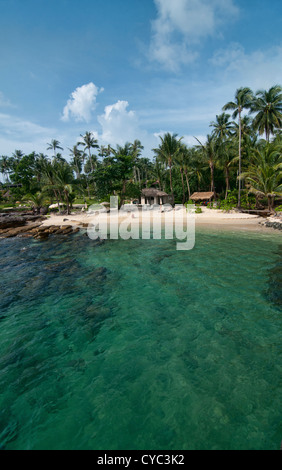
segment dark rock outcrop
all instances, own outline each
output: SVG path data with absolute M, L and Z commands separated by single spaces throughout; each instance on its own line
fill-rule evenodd
M 40 215 L 32 215 L 28 214 L 16 215 L 12 213 L 13 214 L 0 214 L 0 230 L 4 230 L 4 229 L 21 227 L 27 224 L 28 223 L 33 223 L 38 220 L 42 221 L 46 219 Z

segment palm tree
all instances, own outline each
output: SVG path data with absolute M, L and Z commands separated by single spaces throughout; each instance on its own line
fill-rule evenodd
M 25 196 L 24 200 L 31 204 L 33 208 L 33 211 L 38 214 L 40 213 L 40 211 L 44 205 L 49 203 L 49 200 L 44 192 L 38 192 L 35 194 L 30 194 L 26 196 Z
M 57 169 L 59 164 L 60 166 L 60 163 L 53 160 L 52 164 L 49 160 L 43 161 L 44 160 L 41 161 L 42 167 L 43 181 L 45 185 L 43 188 L 43 191 L 51 190 L 53 191 L 58 205 L 59 213 L 61 213 L 60 199 L 62 200 L 60 189 L 57 182 Z
M 152 175 L 156 181 L 156 182 L 159 186 L 159 189 L 163 191 L 165 190 L 166 168 L 164 163 L 160 161 L 156 158 L 153 165 L 151 169 Z M 143 158 L 139 160 L 142 162 L 140 167 L 141 173 L 141 180 L 144 184 L 145 181 L 146 189 L 148 186 L 148 170 L 152 164 L 148 159 L 144 158 Z
M 141 187 L 141 179 L 140 170 L 138 166 L 139 161 L 142 153 L 142 150 L 144 150 L 144 146 L 142 146 L 141 141 L 136 139 L 131 146 L 131 151 L 134 157 L 135 165 L 133 169 L 134 175 L 134 179 L 136 184 L 139 184 L 140 189 Z
M 93 135 L 91 132 L 86 132 L 84 136 L 82 134 L 81 137 L 83 138 L 83 142 L 82 142 L 77 145 L 83 145 L 85 151 L 88 150 L 89 157 L 89 161 L 91 166 L 92 172 L 94 172 L 94 166 L 92 166 L 91 151 L 92 148 L 99 148 L 98 141 Z
M 72 192 L 73 175 L 72 172 L 71 168 L 69 164 L 64 163 L 62 164 L 57 165 L 56 172 L 56 181 L 57 185 L 60 189 L 64 195 L 65 200 L 67 207 L 67 213 L 69 216 L 70 212 L 70 200 L 69 196 Z
M 56 156 L 56 150 L 63 150 L 61 151 L 65 150 L 60 146 L 60 142 L 57 140 L 53 139 L 52 141 L 51 139 L 51 143 L 47 143 L 48 147 L 47 146 L 47 150 L 53 150 L 54 152 L 54 159 Z
M 241 88 L 236 91 L 235 96 L 235 102 L 229 102 L 223 107 L 223 111 L 233 110 L 233 119 L 239 118 L 239 184 L 238 203 L 238 207 L 241 208 L 241 178 L 240 178 L 242 170 L 242 113 L 244 109 L 250 109 L 253 99 L 253 93 L 250 88 L 244 87 L 246 88 Z
M 100 147 L 100 151 L 98 155 L 103 158 L 107 156 L 107 147 L 102 145 Z
M 160 135 L 161 143 L 159 148 L 153 150 L 159 160 L 164 162 L 169 168 L 170 176 L 170 186 L 171 194 L 173 195 L 172 172 L 172 167 L 175 162 L 178 155 L 181 149 L 181 140 L 184 138 L 177 139 L 177 134 L 166 133 L 163 138 Z
M 110 145 L 106 146 L 101 145 L 100 147 L 100 151 L 98 155 L 99 156 L 103 158 L 104 159 L 105 157 L 109 157 L 111 155 L 112 151 L 112 149 Z
M 210 169 L 211 177 L 211 181 L 210 190 L 216 194 L 215 189 L 214 176 L 215 164 L 218 156 L 217 153 L 218 148 L 217 147 L 218 142 L 217 141 L 214 135 L 207 135 L 207 140 L 205 144 L 202 144 L 199 139 L 195 138 L 199 143 L 201 145 L 197 147 L 202 150 L 202 152 L 204 159 L 208 164 Z
M 213 134 L 214 136 L 222 141 L 226 140 L 231 136 L 232 132 L 232 124 L 229 119 L 231 115 L 224 113 L 221 114 L 216 116 L 216 121 L 211 123 L 210 126 L 214 128 Z
M 188 200 L 190 200 L 191 194 L 191 192 L 189 178 L 191 170 L 191 149 L 188 149 L 186 145 L 185 144 L 181 144 L 181 148 L 179 153 L 177 157 L 176 158 L 176 162 L 180 172 L 181 176 L 182 187 L 183 195 L 183 203 L 184 205 L 186 199 L 184 183 L 184 174 L 185 176 L 188 193 Z
M 224 170 L 224 174 L 226 186 L 225 199 L 227 199 L 230 188 L 230 171 L 232 167 L 238 159 L 236 148 L 236 143 L 234 139 L 230 139 L 228 140 L 219 142 L 218 149 L 218 163 L 220 168 Z
M 144 150 L 144 146 L 142 146 L 141 141 L 136 139 L 131 146 L 131 150 L 133 153 L 136 159 L 140 157 L 142 153 L 142 150 Z
M 0 171 L 4 176 L 6 179 L 6 183 L 10 182 L 9 181 L 9 175 L 10 165 L 10 161 L 9 157 L 5 156 L 2 156 L 0 160 Z
M 261 145 L 253 151 L 252 162 L 247 171 L 241 174 L 241 178 L 245 178 L 249 188 L 249 192 L 267 197 L 268 201 L 268 209 L 273 213 L 273 209 L 275 196 L 282 196 L 282 161 L 281 146 L 267 143 L 267 144 L 263 146 Z
M 38 183 L 40 183 L 43 175 L 45 165 L 49 158 L 42 153 L 38 154 L 40 155 L 37 155 L 35 163 L 34 168 L 35 175 Z
M 70 153 L 70 154 L 73 158 L 72 157 L 71 165 L 76 173 L 77 179 L 80 179 L 81 177 L 82 168 L 83 160 L 83 152 L 77 148 L 79 144 L 76 145 L 74 145 L 72 149 L 69 149 Z
M 276 129 L 280 129 L 282 126 L 282 86 L 275 85 L 268 90 L 259 90 L 256 95 L 251 107 L 251 112 L 257 113 L 253 121 L 253 125 L 255 130 L 261 135 L 265 132 L 266 139 L 269 143 L 271 133 L 273 136 Z
M 91 155 L 90 158 L 87 159 L 84 168 L 84 172 L 88 174 L 92 172 L 92 174 L 94 170 L 97 169 L 98 163 L 98 159 L 96 155 Z

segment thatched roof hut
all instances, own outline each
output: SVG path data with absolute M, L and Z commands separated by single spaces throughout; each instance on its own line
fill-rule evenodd
M 142 196 L 149 197 L 164 197 L 169 195 L 167 193 L 155 188 L 147 188 L 142 190 Z
M 167 204 L 173 204 L 174 202 L 173 196 L 168 195 L 167 193 L 158 189 L 154 188 L 146 188 L 142 190 L 141 199 L 141 203 L 144 204 L 154 205 L 154 204 L 158 205 Z
M 191 196 L 191 200 L 196 201 L 210 201 L 215 197 L 215 193 L 213 192 L 196 192 Z

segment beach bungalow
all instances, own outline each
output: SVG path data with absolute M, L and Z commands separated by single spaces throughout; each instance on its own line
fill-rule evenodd
M 167 193 L 155 188 L 147 188 L 142 190 L 141 197 L 141 204 L 144 205 L 152 205 L 156 204 L 159 205 L 169 204 L 173 205 L 174 204 L 174 200 L 173 196 L 167 194 Z
M 191 196 L 191 200 L 195 202 L 211 202 L 215 197 L 215 193 L 213 192 L 196 192 Z

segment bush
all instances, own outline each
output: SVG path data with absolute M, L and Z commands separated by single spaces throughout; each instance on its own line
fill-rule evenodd
M 199 214 L 203 213 L 202 209 L 199 207 L 197 207 L 195 211 L 195 214 Z

